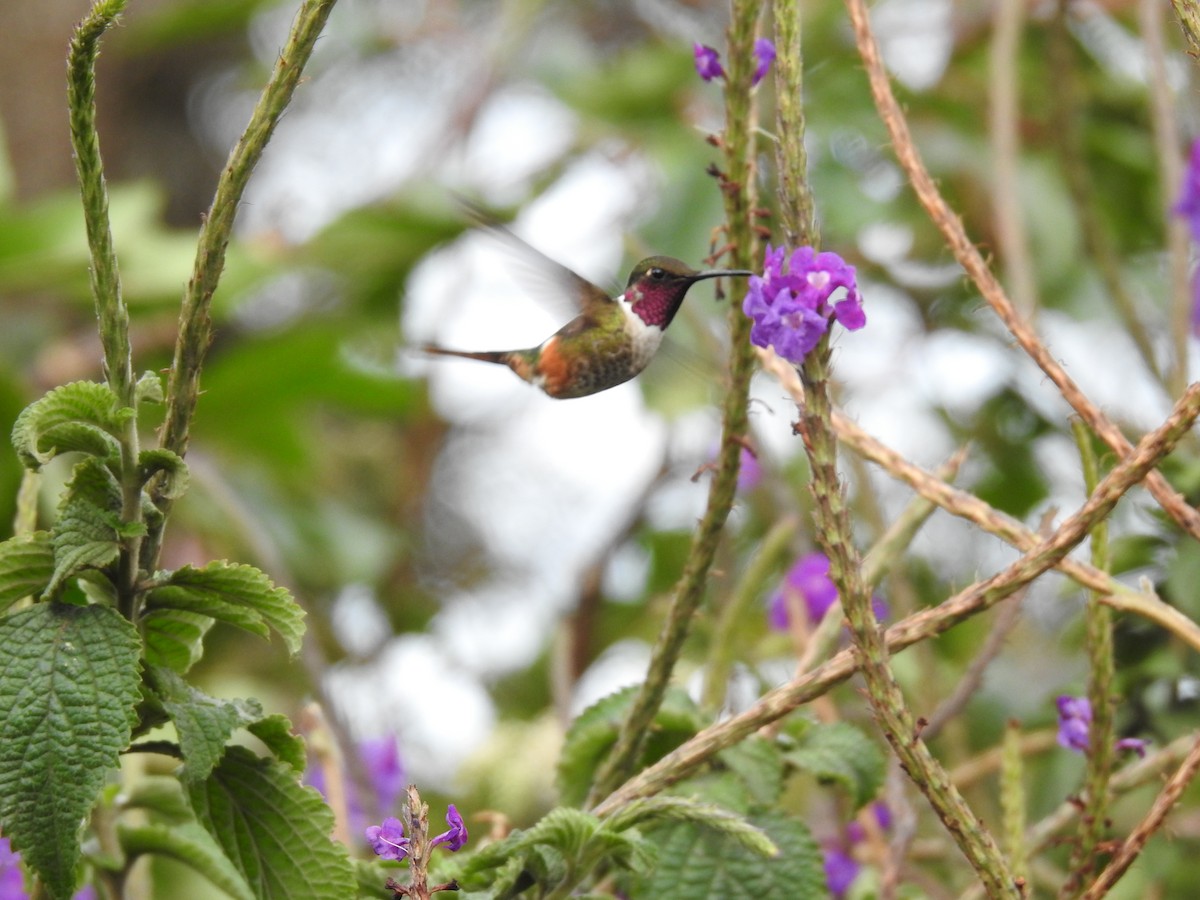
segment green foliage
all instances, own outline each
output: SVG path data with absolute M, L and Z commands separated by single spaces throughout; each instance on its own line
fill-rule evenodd
M 269 636 L 268 626 L 280 634 L 291 653 L 298 652 L 303 632 L 303 612 L 285 588 L 274 586 L 266 575 L 254 567 L 218 561 L 199 569 L 186 566 L 172 573 L 145 594 L 145 608 L 148 613 L 167 610 L 199 613 L 246 630 L 265 638 Z
M 880 747 L 856 726 L 846 722 L 810 725 L 802 732 L 796 745 L 784 754 L 786 761 L 797 768 L 810 773 L 822 781 L 836 783 L 847 791 L 854 807 L 860 807 L 874 798 L 882 784 L 885 773 L 885 759 Z
M 178 733 L 181 753 L 185 762 L 181 776 L 188 785 L 207 779 L 225 752 L 230 738 L 238 727 L 249 728 L 265 720 L 260 703 L 252 700 L 223 701 L 211 697 L 185 682 L 180 675 L 169 669 L 150 669 L 150 681 Z M 278 722 L 274 722 L 264 733 L 278 738 Z M 290 754 L 291 744 L 284 744 L 283 749 Z
M 566 735 L 558 766 L 557 784 L 564 803 L 579 806 L 586 797 L 597 766 L 615 743 L 620 724 L 632 704 L 635 689 L 627 688 L 602 699 L 586 710 L 573 721 Z M 683 691 L 670 690 L 653 722 L 651 739 L 647 742 L 646 761 L 656 759 L 696 733 L 705 723 L 699 710 Z
M 689 822 L 671 825 L 652 831 L 652 839 L 659 849 L 658 862 L 654 869 L 634 880 L 630 896 L 686 900 L 763 900 L 767 898 L 786 897 L 799 899 L 828 897 L 820 851 L 803 823 L 775 814 L 751 818 L 751 824 L 761 829 L 778 851 L 768 859 L 727 832 Z
M 121 407 L 118 399 L 108 386 L 93 382 L 79 381 L 56 388 L 29 406 L 18 417 L 12 430 L 12 443 L 19 457 L 28 468 L 37 469 L 61 453 L 75 451 L 92 454 L 109 463 L 117 458 L 125 427 L 134 416 L 134 409 Z
M 329 839 L 333 823 L 332 813 L 316 790 L 299 785 L 293 769 L 259 757 L 242 747 L 230 747 L 208 779 L 190 784 L 188 797 L 200 823 L 221 847 L 261 900 L 280 900 L 297 897 L 346 897 L 354 894 L 355 876 L 344 847 Z
M 51 536 L 48 532 L 37 532 L 29 536 L 12 538 L 0 544 L 0 613 L 22 598 L 41 594 L 53 577 L 54 567 L 54 551 Z
M 131 624 L 111 609 L 44 602 L 0 619 L 0 707 L 7 711 L 0 725 L 0 828 L 45 883 L 52 897 L 66 899 L 74 888 L 80 849 L 80 826 L 130 738 L 139 691 L 138 642 Z

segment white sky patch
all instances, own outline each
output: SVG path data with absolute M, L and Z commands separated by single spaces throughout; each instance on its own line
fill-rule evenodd
M 404 635 L 393 638 L 376 660 L 365 664 L 338 664 L 326 673 L 326 688 L 331 698 L 353 724 L 356 736 L 392 732 L 398 736 L 402 760 L 410 780 L 444 791 L 452 790 L 454 776 L 462 762 L 487 738 L 496 717 L 490 697 L 477 680 L 452 666 L 436 640 L 428 635 Z

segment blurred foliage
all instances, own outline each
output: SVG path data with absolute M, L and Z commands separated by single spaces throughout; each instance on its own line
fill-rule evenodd
M 459 439 L 487 449 L 504 443 L 495 422 L 446 413 L 397 349 L 427 336 L 406 334 L 409 294 L 418 276 L 471 229 L 452 193 L 474 194 L 511 211 L 531 208 L 568 184 L 584 163 L 636 164 L 634 199 L 614 226 L 624 229 L 625 264 L 653 250 L 697 261 L 721 246 L 717 184 L 705 170 L 720 157 L 703 137 L 720 126 L 719 86 L 701 83 L 692 69 L 690 41 L 720 44 L 722 4 L 418 4 L 343 1 L 302 91 L 359 105 L 361 92 L 384 91 L 375 72 L 402 73 L 395 88 L 446 106 L 442 117 L 371 126 L 350 142 L 421 143 L 420 160 L 399 173 L 385 158 L 395 147 L 343 161 L 337 148 L 318 154 L 326 167 L 358 165 L 362 192 L 336 197 L 346 173 L 324 182 L 299 163 L 290 190 L 325 196 L 321 224 L 293 241 L 286 211 L 272 226 L 243 230 L 232 246 L 214 306 L 216 336 L 203 375 L 189 454 L 192 493 L 173 512 L 163 558 L 174 568 L 215 558 L 250 561 L 293 590 L 309 614 L 309 650 L 302 667 L 218 625 L 198 673 L 205 683 L 271 699 L 292 714 L 313 694 L 329 705 L 341 740 L 394 731 L 431 774 L 427 799 L 436 809 L 453 799 L 464 812 L 494 804 L 519 828 L 489 859 L 516 885 L 528 871 L 559 872 L 565 845 L 612 853 L 611 885 L 637 896 L 707 896 L 679 890 L 693 877 L 726 885 L 710 870 L 720 859 L 730 886 L 720 896 L 777 896 L 789 877 L 816 897 L 817 842 L 844 839 L 844 829 L 884 781 L 882 749 L 852 681 L 784 724 L 778 759 L 739 758 L 735 752 L 676 789 L 739 810 L 793 856 L 773 870 L 726 832 L 699 830 L 665 815 L 646 833 L 574 819 L 547 837 L 531 830 L 555 799 L 578 804 L 610 745 L 627 693 L 611 693 L 568 725 L 576 689 L 617 647 L 655 639 L 667 596 L 679 577 L 700 490 L 689 479 L 706 463 L 721 367 L 722 305 L 695 298 L 672 329 L 691 366 L 656 366 L 641 381 L 650 412 L 670 435 L 666 468 L 641 495 L 642 507 L 611 523 L 566 576 L 524 572 L 525 560 L 504 559 L 495 534 L 544 513 L 540 541 L 559 554 L 550 514 L 531 505 L 488 520 L 478 497 L 445 515 L 442 505 L 463 500 L 446 481 Z M 930 336 L 972 334 L 1001 344 L 991 317 L 902 182 L 871 100 L 840 3 L 808 4 L 805 25 L 805 108 L 811 169 L 824 244 L 857 265 L 871 318 L 871 286 L 886 285 L 917 324 L 908 347 L 881 335 L 895 368 L 876 388 L 910 380 Z M 75 187 L 20 201 L 0 196 L 0 427 L 52 386 L 101 375 L 87 254 Z M 1161 255 L 1168 238 L 1148 88 L 1111 58 L 1071 37 L 1071 56 L 1088 182 L 1139 315 L 1156 346 L 1166 344 L 1171 292 Z M 1100 285 L 1064 168 L 1061 103 L 1051 62 L 1049 23 L 1034 17 L 1025 26 L 1018 60 L 1021 152 L 1016 185 L 1041 299 L 1040 316 L 1125 329 Z M 1050 465 L 1069 424 L 1017 360 L 968 413 L 914 383 L 914 408 L 940 428 L 927 442 L 938 451 L 961 442 L 972 446 L 962 487 L 1034 529 L 1050 504 L 1062 518 L 1081 499 L 1079 484 Z M 992 194 L 994 172 L 985 113 L 992 50 L 989 3 L 948 10 L 934 33 L 952 44 L 932 87 L 898 87 L 918 146 L 974 241 L 999 253 Z M 1039 585 L 976 697 L 936 746 L 951 767 L 998 743 L 1006 719 L 1018 718 L 1029 732 L 1053 726 L 1055 693 L 1083 694 L 1082 592 L 1070 584 Z M 153 55 L 175 58 L 198 111 L 216 91 L 231 108 L 245 98 L 228 84 L 258 83 L 289 9 L 262 0 L 174 0 L 142 8 L 135 0 L 105 57 L 116 69 Z M 110 183 L 115 234 L 138 371 L 169 366 L 179 299 L 195 253 L 195 230 L 163 224 L 170 186 L 131 176 Z M 1193 651 L 1147 621 L 1122 616 L 1116 624 L 1121 733 L 1149 737 L 1156 747 L 1194 727 L 1200 673 Z M 723 609 L 756 546 L 782 515 L 805 514 L 807 473 L 797 439 L 786 444 L 764 426 L 751 436 L 763 457 L 765 482 L 740 496 L 735 522 L 711 580 L 710 609 Z M 1111 533 L 1114 573 L 1155 583 L 1165 601 L 1200 619 L 1200 553 L 1140 497 L 1124 504 Z M 939 517 L 880 590 L 898 614 L 935 604 L 996 567 L 995 547 L 962 524 Z M 491 103 L 505 88 L 531 89 L 570 116 L 571 138 L 530 172 L 496 183 L 488 155 L 467 153 Z M 497 720 L 456 780 L 435 764 L 458 711 L 444 708 L 428 724 L 403 720 L 416 706 L 395 706 L 385 680 L 413 694 L 459 675 L 486 698 Z M 903 687 L 930 709 L 951 692 L 987 639 L 990 619 L 974 619 L 896 661 Z M 448 614 L 488 602 L 490 585 L 516 579 L 532 611 L 518 635 L 502 632 L 456 643 Z M 1175 840 L 1150 842 L 1141 870 L 1128 878 L 1161 896 L 1185 896 L 1197 834 L 1182 820 Z M 1031 755 L 1026 768 L 1030 815 L 1038 818 L 1073 796 L 1082 782 L 1076 757 L 1057 749 Z M 763 617 L 739 624 L 753 695 L 789 676 L 796 661 Z M 661 712 L 644 763 L 661 757 L 711 722 L 682 691 Z M 865 548 L 907 497 L 860 478 L 852 479 L 853 501 L 876 515 L 861 522 Z M 180 174 L 201 183 L 214 179 L 227 126 L 194 112 L 185 139 L 209 150 L 212 169 Z M 759 92 L 761 203 L 775 208 L 771 92 Z M 428 671 L 383 671 L 388 649 L 417 634 L 437 645 Z M 1195 124 L 1194 66 L 1171 28 L 1170 61 L 1186 78 L 1173 102 L 1180 121 Z M 1185 442 L 1163 470 L 1193 501 L 1200 495 L 1200 454 Z M 1086 13 L 1137 45 L 1134 3 L 1109 4 Z M 133 131 L 156 111 L 136 93 L 113 103 L 112 129 Z M 927 849 L 930 878 L 956 890 L 966 882 L 946 847 Z M 15 510 L 22 469 L 12 454 L 0 454 L 0 510 Z M 338 610 L 349 588 L 365 588 L 377 619 L 358 629 Z M 320 109 L 304 107 L 307 139 L 337 146 L 344 118 L 319 122 Z M 681 667 L 681 682 L 723 636 L 699 625 Z M 1124 835 L 1149 801 L 1142 793 L 1114 808 L 1114 835 Z M 352 703 L 329 687 L 328 675 L 353 672 L 363 694 L 384 698 Z M 485 453 L 467 458 L 499 484 L 521 468 Z M 489 663 L 473 648 L 529 647 L 522 663 Z M 780 390 L 769 387 L 757 403 L 785 421 L 792 414 Z M 1037 897 L 1066 869 L 1068 850 L 1054 850 Z M 1132 350 L 1122 359 L 1095 359 L 1096 366 L 1135 370 L 1147 380 Z M 985 819 L 997 815 L 990 785 L 974 789 Z M 280 140 L 263 167 L 305 152 Z M 1131 433 L 1145 423 L 1126 404 L 1114 412 Z M 615 589 L 622 554 L 637 559 L 636 572 Z M 215 72 L 205 47 L 237 49 Z M 936 834 L 917 797 L 919 840 Z M 494 414 L 517 429 L 523 419 L 499 401 Z M 0 185 L 23 177 L 12 150 Z M 25 123 L 5 121 L 7 140 L 17 147 Z M 885 225 L 901 249 L 872 240 Z M 12 534 L 12 515 L 0 517 L 0 539 Z M 430 71 L 455 89 L 430 89 Z M 642 856 L 659 843 L 657 869 Z

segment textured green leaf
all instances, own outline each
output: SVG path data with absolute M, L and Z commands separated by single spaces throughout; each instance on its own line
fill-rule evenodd
M 230 747 L 208 780 L 189 786 L 189 797 L 198 819 L 218 843 L 261 900 L 293 900 L 300 897 L 337 898 L 354 896 L 355 876 L 345 848 L 329 838 L 333 825 L 332 812 L 315 790 L 301 786 L 293 771 L 280 763 L 258 757 L 244 747 Z
M 182 777 L 186 784 L 205 780 L 224 754 L 229 740 L 235 730 L 263 718 L 262 706 L 255 700 L 221 700 L 208 695 L 184 681 L 182 677 L 170 669 L 156 668 L 150 670 L 151 682 L 167 713 L 175 725 L 184 761 Z
M 150 854 L 172 858 L 190 867 L 236 900 L 256 900 L 256 894 L 210 834 L 194 821 L 170 826 L 155 824 L 133 827 L 118 823 L 117 834 L 122 847 L 131 860 L 141 855 Z
M 699 802 L 688 798 L 668 795 L 661 795 L 633 801 L 610 820 L 611 827 L 622 830 L 646 823 L 663 822 L 689 822 L 705 826 L 734 840 L 744 848 L 763 857 L 774 857 L 779 850 L 761 829 L 750 823 L 747 819 L 712 804 Z
M 52 577 L 54 566 L 54 553 L 50 534 L 46 532 L 37 532 L 31 535 L 12 538 L 0 544 L 0 613 L 25 596 L 40 596 L 46 588 Z
M 23 410 L 14 423 L 12 437 L 13 447 L 27 468 L 37 469 L 60 453 L 70 450 L 77 450 L 107 457 L 120 451 L 116 439 L 133 413 L 132 409 L 122 408 L 116 396 L 106 385 L 94 382 L 79 381 L 56 388 Z
M 616 741 L 619 728 L 632 703 L 636 688 L 630 687 L 603 698 L 578 716 L 568 730 L 558 764 L 557 784 L 564 803 L 568 805 L 581 805 L 585 799 L 596 770 Z M 641 764 L 645 765 L 661 757 L 698 732 L 705 724 L 702 714 L 688 696 L 681 690 L 670 688 L 654 721 Z
M 189 483 L 189 475 L 187 467 L 183 459 L 171 451 L 159 448 L 142 451 L 139 455 L 139 468 L 143 485 L 161 472 L 164 486 L 163 495 L 169 499 L 178 499 L 186 493 Z
M 144 652 L 147 663 L 172 669 L 183 675 L 203 656 L 203 638 L 214 623 L 212 618 L 196 613 L 172 609 L 150 611 L 140 621 L 145 648 Z
M 774 742 L 758 737 L 751 737 L 721 752 L 718 756 L 719 761 L 738 776 L 755 802 L 763 807 L 773 805 L 782 791 L 784 763 L 782 753 Z
M 303 774 L 307 764 L 305 740 L 293 732 L 291 721 L 281 713 L 263 717 L 247 725 L 247 730 L 256 737 L 282 762 L 291 767 L 297 776 Z
M 672 900 L 757 900 L 828 898 L 821 852 L 803 823 L 772 814 L 751 819 L 751 824 L 765 832 L 780 852 L 769 859 L 743 845 L 735 836 L 692 822 L 675 824 L 652 831 L 651 836 L 659 848 L 658 863 L 650 873 L 634 879 L 630 896 Z
M 53 537 L 55 571 L 44 595 L 51 596 L 61 587 L 64 580 L 87 568 L 101 568 L 115 561 L 119 555 L 121 492 L 118 483 L 107 467 L 96 457 L 88 457 L 75 466 L 72 479 L 66 487 Z
M 20 611 L 0 621 L 0 708 L 6 712 L 0 719 L 0 829 L 56 898 L 68 898 L 75 885 L 75 866 L 80 854 L 80 829 L 110 770 L 118 765 L 118 753 L 128 745 L 139 695 L 139 643 L 132 625 L 109 607 L 42 603 Z
M 146 610 L 176 609 L 197 613 L 243 628 L 265 638 L 268 634 L 268 625 L 274 628 L 283 638 L 290 652 L 298 652 L 304 631 L 303 612 L 285 588 L 274 586 L 265 574 L 252 566 L 216 561 L 202 568 L 186 566 L 171 574 L 166 583 L 152 589 L 146 595 Z
M 164 401 L 165 395 L 162 376 L 152 371 L 145 371 L 135 385 L 135 398 L 138 403 L 146 402 L 159 403 Z
M 873 799 L 881 786 L 885 772 L 885 758 L 881 748 L 860 729 L 846 721 L 812 726 L 800 737 L 798 746 L 787 752 L 786 759 L 796 766 L 815 775 L 819 780 L 838 782 L 847 789 L 856 809 Z

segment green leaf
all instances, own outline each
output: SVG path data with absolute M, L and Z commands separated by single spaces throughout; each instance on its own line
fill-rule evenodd
M 738 776 L 755 802 L 764 807 L 773 805 L 782 791 L 784 763 L 782 753 L 774 742 L 758 737 L 751 737 L 721 752 L 716 758 Z
M 772 814 L 751 819 L 751 823 L 766 833 L 779 852 L 769 859 L 743 845 L 736 836 L 692 822 L 674 824 L 650 833 L 659 849 L 659 861 L 652 871 L 634 881 L 630 896 L 653 897 L 657 900 L 757 900 L 785 897 L 789 900 L 828 899 L 821 852 L 802 822 Z
M 160 775 L 142 775 L 122 794 L 121 809 L 136 809 L 150 811 L 160 818 L 173 822 L 183 822 L 194 821 L 194 815 L 178 779 L 172 776 Z
M 247 724 L 247 730 L 264 743 L 276 758 L 292 768 L 297 776 L 303 775 L 307 763 L 305 739 L 294 733 L 291 721 L 283 714 L 273 714 Z
M 180 675 L 167 668 L 152 668 L 149 673 L 151 683 L 176 728 L 184 761 L 182 780 L 189 784 L 206 779 L 225 753 L 227 743 L 235 730 L 263 718 L 262 706 L 253 700 L 219 700 L 188 684 Z
M 762 857 L 775 857 L 779 852 L 776 846 L 761 828 L 757 827 L 742 817 L 713 804 L 698 802 L 689 798 L 667 795 L 660 795 L 633 801 L 609 820 L 614 829 L 623 830 L 645 823 L 666 822 L 684 822 L 702 825 L 734 840 L 745 849 Z
M 299 650 L 304 630 L 303 612 L 285 588 L 274 586 L 265 574 L 252 566 L 216 561 L 202 568 L 186 566 L 171 574 L 166 582 L 146 593 L 146 611 L 172 609 L 198 613 L 247 630 L 266 638 L 269 624 L 282 636 L 290 652 L 294 654 Z
M 244 747 L 230 747 L 208 780 L 189 786 L 189 797 L 198 819 L 262 900 L 292 900 L 300 897 L 337 898 L 354 896 L 355 876 L 345 848 L 329 838 L 333 825 L 333 813 L 315 790 L 301 786 L 293 770 L 272 760 L 259 758 Z
M 163 403 L 165 396 L 162 376 L 152 371 L 145 371 L 135 385 L 135 398 L 138 403 L 148 402 L 153 403 Z
M 150 449 L 142 451 L 139 455 L 139 468 L 142 485 L 146 484 L 152 478 L 161 473 L 165 489 L 162 494 L 168 499 L 178 499 L 185 494 L 189 484 L 189 471 L 183 459 L 171 451 L 164 449 Z
M 14 423 L 11 442 L 25 467 L 36 470 L 62 452 L 79 451 L 93 454 L 102 458 L 114 458 L 119 452 L 118 436 L 133 413 L 132 409 L 121 407 L 115 394 L 104 384 L 86 381 L 79 381 L 56 388 L 23 410 Z
M 118 765 L 118 755 L 128 744 L 139 697 L 139 643 L 132 625 L 109 607 L 42 603 L 20 611 L 0 621 L 0 708 L 6 711 L 0 719 L 0 829 L 56 898 L 68 898 L 75 886 L 75 868 L 80 852 L 80 829 L 109 773 Z
M 578 716 L 568 730 L 558 765 L 557 784 L 564 803 L 568 805 L 581 805 L 584 801 L 597 768 L 615 743 L 620 725 L 631 706 L 636 687 L 629 687 L 603 698 Z M 644 766 L 666 754 L 699 731 L 705 724 L 703 716 L 684 691 L 670 688 L 654 721 L 640 765 Z
M 120 520 L 121 490 L 115 478 L 103 462 L 94 457 L 88 457 L 75 466 L 72 479 L 67 485 L 53 534 L 55 569 L 44 596 L 52 596 L 65 580 L 85 569 L 105 567 L 115 561 L 119 553 L 119 542 L 123 527 Z
M 144 644 L 145 659 L 148 664 L 169 668 L 183 675 L 203 656 L 203 638 L 214 623 L 211 617 L 182 610 L 165 609 L 152 611 L 142 617 L 140 621 Z
M 169 826 L 159 823 L 134 827 L 118 822 L 117 835 L 122 847 L 131 860 L 141 855 L 152 854 L 174 859 L 188 866 L 205 877 L 214 885 L 236 900 L 256 900 L 256 895 L 243 876 L 225 854 L 220 846 L 204 828 L 193 821 Z
M 31 535 L 12 538 L 0 544 L 0 612 L 6 610 L 14 603 L 27 596 L 40 596 L 53 576 L 54 556 L 51 535 L 47 532 L 37 532 Z
M 797 746 L 785 754 L 787 761 L 824 781 L 834 781 L 846 788 L 856 809 L 873 799 L 881 786 L 885 772 L 885 758 L 881 748 L 860 729 L 846 721 L 812 726 L 803 733 Z

